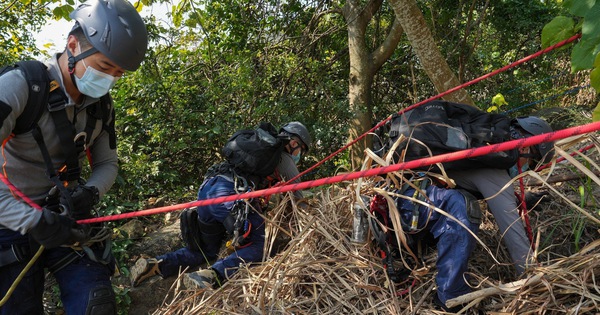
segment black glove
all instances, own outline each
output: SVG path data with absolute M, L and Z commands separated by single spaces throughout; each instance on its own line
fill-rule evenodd
M 89 227 L 87 226 L 77 224 L 74 220 L 66 216 L 61 215 L 48 209 L 44 208 L 42 211 L 42 215 L 37 225 L 30 230 L 29 232 L 34 239 L 47 248 L 54 248 L 63 245 L 72 245 L 78 242 L 83 243 L 89 240 Z
M 65 196 L 61 196 L 61 204 L 67 207 L 69 214 L 76 220 L 87 219 L 93 217 L 91 213 L 92 208 L 99 200 L 99 193 L 97 188 L 93 186 L 78 185 L 74 188 L 68 190 L 70 194 L 71 200 L 71 205 Z
M 539 203 L 544 203 L 548 201 L 550 201 L 551 197 L 549 193 L 550 192 L 545 191 L 535 192 L 527 191 L 525 194 L 525 203 L 527 207 L 527 209 L 531 209 L 534 207 Z

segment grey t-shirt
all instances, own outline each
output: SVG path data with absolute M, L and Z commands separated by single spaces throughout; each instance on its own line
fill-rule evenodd
M 288 152 L 284 151 L 281 156 L 280 162 L 277 167 L 277 171 L 281 178 L 284 182 L 293 178 L 297 176 L 299 173 L 298 169 L 292 157 Z M 296 199 L 300 199 L 303 198 L 303 194 L 301 190 L 298 190 L 293 193 Z M 301 182 L 299 178 L 295 180 L 294 179 L 293 183 Z

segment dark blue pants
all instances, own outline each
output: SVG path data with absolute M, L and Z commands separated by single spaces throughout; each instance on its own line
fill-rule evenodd
M 471 292 L 471 289 L 465 281 L 465 273 L 468 267 L 468 259 L 475 246 L 475 239 L 466 229 L 453 220 L 427 207 L 420 205 L 419 210 L 418 228 L 430 232 L 437 240 L 438 257 L 436 263 L 437 270 L 436 281 L 438 288 L 437 293 L 440 300 L 444 303 L 449 299 Z M 465 197 L 457 190 L 440 188 L 435 186 L 429 186 L 427 190 L 427 196 L 435 206 L 453 216 L 476 235 L 480 224 L 471 222 L 468 217 Z M 404 223 L 410 225 L 414 205 L 410 200 L 398 199 L 398 206 Z M 409 189 L 403 195 L 412 196 L 415 189 Z
M 265 226 L 263 218 L 254 211 L 250 211 L 248 219 L 252 225 L 249 237 L 250 245 L 236 250 L 226 257 L 218 260 L 211 266 L 222 278 L 231 277 L 236 271 L 241 263 L 262 262 L 265 237 Z M 217 258 L 225 237 L 224 235 L 218 235 L 209 242 L 205 242 L 199 252 L 190 250 L 186 247 L 157 257 L 161 261 L 160 270 L 164 278 L 178 273 L 180 268 L 191 267 L 196 267 L 212 261 Z M 216 176 L 207 180 L 200 188 L 198 194 L 198 200 L 203 200 L 232 195 L 237 193 L 234 188 L 234 183 L 220 176 Z M 198 216 L 200 220 L 208 224 L 222 224 L 229 215 L 234 205 L 233 201 L 206 206 L 198 207 Z
M 114 271 L 114 263 L 106 265 L 90 260 L 87 256 L 83 255 L 70 264 L 54 273 L 60 290 L 60 297 L 67 314 L 86 314 L 89 305 L 101 300 L 112 304 L 108 307 L 116 311 L 114 307 L 115 298 L 110 279 Z M 42 298 L 44 290 L 44 279 L 45 275 L 44 268 L 49 267 L 74 251 L 70 248 L 60 247 L 52 249 L 45 249 L 42 254 L 20 282 L 8 301 L 0 309 L 0 315 L 29 314 L 43 314 L 43 307 Z M 27 260 L 0 267 L 0 299 L 4 297 L 16 278 L 29 262 L 30 257 Z M 29 247 L 28 237 L 9 230 L 0 230 L 0 248 L 9 248 L 11 244 Z

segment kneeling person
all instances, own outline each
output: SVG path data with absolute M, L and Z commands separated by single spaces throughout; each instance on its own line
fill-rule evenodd
M 396 204 L 401 217 L 402 227 L 405 233 L 414 240 L 424 237 L 424 233 L 429 233 L 435 240 L 438 253 L 436 264 L 437 272 L 436 276 L 437 294 L 433 301 L 447 311 L 449 310 L 445 305 L 446 301 L 464 294 L 471 292 L 466 275 L 469 257 L 476 245 L 474 235 L 478 233 L 481 216 L 481 211 L 477 200 L 468 191 L 442 188 L 434 185 L 429 185 L 424 189 L 426 196 L 416 197 L 429 205 L 429 207 L 414 202 L 412 196 L 419 196 L 412 187 L 400 193 L 407 198 L 396 198 Z M 447 213 L 450 217 L 435 210 L 431 206 L 438 208 Z M 416 220 L 412 220 L 414 215 Z
M 177 274 L 181 267 L 197 267 L 203 264 L 213 264 L 208 268 L 197 272 L 189 273 L 184 276 L 184 284 L 189 288 L 207 288 L 220 286 L 238 270 L 241 263 L 262 262 L 265 237 L 265 223 L 263 217 L 259 214 L 260 208 L 255 201 L 244 202 L 239 200 L 197 207 L 197 218 L 199 234 L 196 238 L 199 242 L 172 252 L 151 259 L 140 258 L 132 268 L 130 277 L 134 287 L 149 277 L 156 275 L 167 277 Z M 283 181 L 291 179 L 299 174 L 296 164 L 302 155 L 308 151 L 312 141 L 307 129 L 304 125 L 298 122 L 291 122 L 284 125 L 279 131 L 279 135 L 290 138 L 286 144 L 275 172 L 272 176 L 277 181 Z M 238 183 L 259 181 L 263 179 L 253 180 L 251 176 L 236 173 L 228 163 L 224 162 L 210 168 L 198 192 L 198 200 L 203 200 L 232 195 L 246 192 L 246 187 L 239 187 Z M 218 257 L 221 247 L 227 236 L 235 233 L 237 229 L 233 214 L 246 211 L 249 206 L 246 219 L 248 229 L 240 234 L 238 238 L 239 242 L 231 254 L 213 263 Z M 296 191 L 293 196 L 297 199 L 301 199 L 303 195 L 301 191 Z

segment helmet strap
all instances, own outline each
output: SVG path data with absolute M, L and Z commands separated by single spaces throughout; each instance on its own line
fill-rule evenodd
M 68 65 L 69 73 L 73 73 L 75 68 L 75 64 L 79 61 L 89 56 L 98 52 L 99 51 L 95 48 L 93 47 L 81 53 L 76 56 L 73 56 L 71 52 L 67 48 L 68 61 Z
M 69 49 L 66 49 L 66 50 L 68 57 L 68 71 L 70 75 L 72 83 L 77 87 L 77 86 L 74 75 L 75 68 L 75 64 L 79 61 L 99 51 L 95 48 L 93 47 L 83 52 L 76 56 L 73 56 Z

